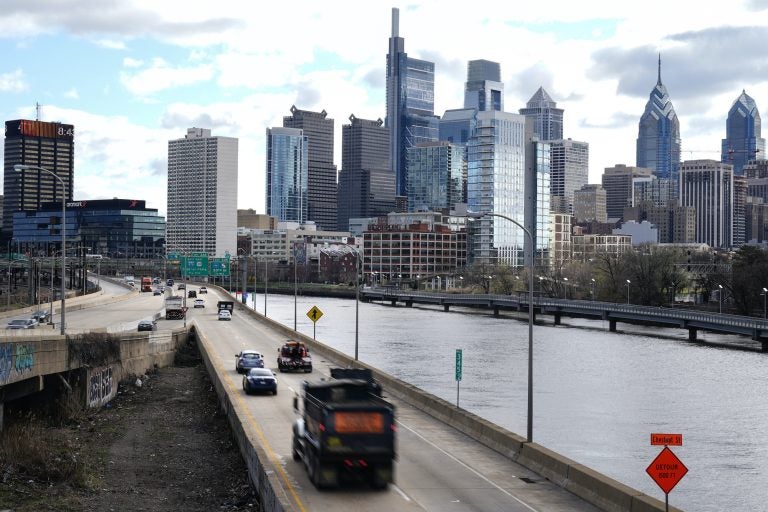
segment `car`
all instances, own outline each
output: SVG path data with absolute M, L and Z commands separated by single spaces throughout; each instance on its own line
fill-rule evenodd
M 188 293 L 188 298 L 196 298 L 197 294 L 195 290 L 189 290 Z
M 138 323 L 137 331 L 154 331 L 156 328 L 156 321 L 143 320 Z
M 153 296 L 156 296 L 161 295 L 164 293 L 159 289 L 155 289 L 153 292 Z
M 153 284 L 160 284 L 161 281 L 160 278 L 156 277 L 153 280 Z
M 277 379 L 275 373 L 269 369 L 259 368 L 252 368 L 243 378 L 243 389 L 247 395 L 253 392 L 259 391 L 272 392 L 275 396 L 277 393 Z
M 236 368 L 237 373 L 246 373 L 253 368 L 264 368 L 264 362 L 263 355 L 257 351 L 253 350 L 242 350 L 241 352 L 235 355 L 236 359 Z
M 49 319 L 49 312 L 44 310 L 38 310 L 31 315 L 31 318 L 35 320 L 39 323 L 42 323 Z
M 231 320 L 231 313 L 227 310 L 220 310 L 218 313 L 218 320 Z
M 174 284 L 174 280 L 172 279 L 167 279 L 166 284 L 167 286 L 172 287 Z
M 205 301 L 202 299 L 196 299 L 194 302 L 194 308 L 205 308 Z
M 202 294 L 207 294 L 207 288 L 205 286 L 201 286 L 199 289 L 199 293 Z
M 184 283 L 179 283 L 178 286 L 178 290 L 182 290 L 186 289 L 186 287 Z
M 309 352 L 309 348 L 302 342 L 288 340 L 281 348 L 277 349 L 278 354 L 277 359 L 278 368 L 280 372 L 295 370 L 302 370 L 307 373 L 312 373 L 312 360 Z
M 38 322 L 32 318 L 28 318 L 26 319 L 16 319 L 12 320 L 7 324 L 6 329 L 32 329 L 36 327 Z

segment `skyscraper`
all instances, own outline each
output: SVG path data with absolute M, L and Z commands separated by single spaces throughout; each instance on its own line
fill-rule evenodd
M 371 217 L 385 215 L 393 211 L 395 206 L 395 175 L 389 166 L 389 131 L 380 120 L 366 120 L 350 115 L 350 124 L 342 126 L 342 168 L 339 175 L 338 212 L 338 229 L 349 230 L 349 218 Z
M 420 144 L 409 149 L 407 154 L 409 167 L 408 184 L 408 212 L 431 210 L 437 210 L 453 208 L 456 203 L 464 203 L 464 187 L 466 170 L 465 149 L 464 145 L 451 143 L 443 141 Z
M 551 149 L 550 164 L 550 186 L 552 198 L 552 208 L 553 212 L 573 214 L 574 192 L 587 184 L 589 163 L 589 144 L 585 142 L 574 141 L 570 139 L 564 140 L 548 140 Z
M 308 141 L 308 180 L 307 184 L 308 198 L 308 207 L 307 220 L 315 222 L 320 230 L 335 231 L 337 220 L 337 169 L 333 162 L 334 148 L 334 119 L 328 119 L 326 111 L 314 112 L 298 109 L 293 105 L 290 110 L 292 115 L 283 117 L 283 127 L 302 129 Z
M 434 63 L 409 57 L 404 48 L 404 39 L 399 36 L 399 9 L 392 8 L 392 34 L 389 40 L 389 51 L 387 57 L 386 85 L 387 89 L 387 109 L 386 124 L 390 133 L 390 164 L 396 175 L 396 195 L 407 196 L 407 149 L 419 143 L 438 140 L 439 118 L 434 115 Z
M 308 138 L 301 129 L 276 127 L 266 129 L 267 155 L 266 194 L 266 213 L 277 218 L 281 221 L 292 221 L 304 224 L 308 219 Z
M 766 144 L 765 139 L 761 137 L 761 118 L 755 102 L 743 89 L 741 94 L 734 102 L 728 114 L 726 124 L 726 138 L 722 140 L 721 162 L 733 164 L 734 175 L 739 176 L 743 174 L 742 170 L 745 164 L 751 160 L 766 158 L 765 154 Z
M 203 252 L 215 257 L 223 257 L 228 253 L 236 257 L 237 225 L 238 139 L 229 137 L 211 136 L 211 129 L 188 128 L 185 138 L 168 141 L 167 212 L 167 227 L 166 248 L 168 252 L 187 254 L 194 252 Z
M 696 218 L 696 242 L 705 243 L 712 247 L 721 248 L 732 248 L 734 244 L 734 184 L 733 169 L 731 165 L 713 160 L 693 160 L 683 162 L 680 166 L 680 205 L 694 207 Z
M 467 75 L 467 80 L 465 85 L 464 108 L 470 108 L 480 111 L 494 110 L 497 111 L 503 111 L 504 107 L 503 102 L 503 94 L 504 96 L 503 84 L 500 79 L 500 67 L 499 63 L 485 60 L 473 60 L 468 62 Z
M 43 203 L 60 203 L 63 193 L 67 201 L 72 201 L 74 181 L 74 125 L 30 120 L 13 120 L 5 122 L 4 161 L 4 194 L 2 227 L 4 239 L 11 239 L 13 228 L 13 213 L 19 211 L 34 211 L 40 209 Z M 65 189 L 62 193 L 60 181 L 47 173 L 32 169 L 16 172 L 13 167 L 18 164 L 42 167 L 52 172 L 63 181 Z
M 625 208 L 632 206 L 633 188 L 633 179 L 638 178 L 650 177 L 654 172 L 650 169 L 627 166 L 622 164 L 618 164 L 611 168 L 605 168 L 602 178 L 602 185 L 606 192 L 606 208 L 608 219 L 619 219 L 623 218 Z
M 651 92 L 643 114 L 640 119 L 638 136 L 636 146 L 636 167 L 648 168 L 652 169 L 658 178 L 669 178 L 677 182 L 677 176 L 680 159 L 680 150 L 681 146 L 679 122 L 666 88 L 662 82 L 660 72 L 661 61 L 659 55 L 657 83 Z
M 556 103 L 544 89 L 540 87 L 527 103 L 526 108 L 520 108 L 519 113 L 534 120 L 534 134 L 541 140 L 558 140 L 563 139 L 563 118 L 564 110 L 557 108 Z

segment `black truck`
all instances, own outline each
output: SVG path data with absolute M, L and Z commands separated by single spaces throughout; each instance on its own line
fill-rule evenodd
M 339 486 L 342 482 L 365 480 L 376 489 L 385 489 L 394 479 L 395 439 L 394 406 L 380 397 L 372 393 L 370 383 L 360 379 L 331 379 L 314 383 L 303 382 L 301 401 L 297 395 L 294 399 L 294 407 L 301 416 L 294 422 L 292 450 L 293 459 L 304 463 L 311 481 L 319 489 Z M 299 401 L 304 405 L 300 409 Z
M 382 387 L 374 378 L 371 370 L 366 368 L 330 368 L 331 378 L 338 379 L 356 379 L 365 381 L 369 383 L 370 391 L 377 396 L 382 396 Z

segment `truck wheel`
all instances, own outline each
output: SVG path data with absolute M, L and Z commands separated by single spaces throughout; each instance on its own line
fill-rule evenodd
M 295 435 L 294 435 L 293 439 L 292 448 L 292 456 L 293 460 L 297 462 L 301 460 L 301 457 L 298 448 L 298 441 Z
M 377 465 L 372 468 L 370 483 L 373 488 L 379 490 L 383 490 L 387 488 L 391 480 L 392 482 L 392 463 L 388 464 L 383 464 Z

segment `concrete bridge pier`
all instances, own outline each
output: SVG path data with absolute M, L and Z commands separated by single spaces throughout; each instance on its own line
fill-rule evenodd
M 555 313 L 554 316 L 554 325 L 556 326 L 561 325 L 561 314 L 557 313 Z
M 406 307 L 411 308 L 413 305 L 413 301 L 406 301 Z
M 395 299 L 393 299 L 389 302 L 391 302 L 391 306 L 396 306 L 397 302 L 397 300 Z
M 609 320 L 609 331 L 612 332 L 616 332 L 616 320 Z
M 450 308 L 449 304 L 443 304 L 443 308 L 445 312 L 448 312 L 449 310 L 449 306 Z
M 694 327 L 688 327 L 688 337 L 689 341 L 696 341 L 697 339 L 697 329 Z
M 499 307 L 494 306 L 493 311 L 494 316 L 497 317 L 499 316 L 500 311 Z

